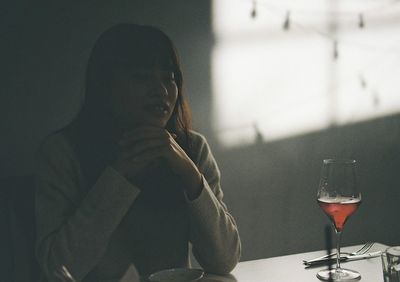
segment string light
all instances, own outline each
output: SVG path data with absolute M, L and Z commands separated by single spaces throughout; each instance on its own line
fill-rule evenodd
M 340 12 L 336 11 L 332 12 L 324 10 L 312 10 L 296 9 L 293 11 L 297 14 L 301 14 L 310 16 L 321 15 L 327 16 L 342 17 L 352 18 L 358 14 L 363 14 L 363 15 L 372 13 L 375 14 L 378 12 L 385 11 L 391 9 L 395 6 L 400 5 L 400 0 L 388 0 L 387 3 L 383 3 L 379 6 L 367 9 L 363 9 L 360 13 L 353 12 L 341 11 Z M 261 5 L 272 11 L 278 12 L 284 9 L 279 5 L 274 4 L 270 1 L 265 0 L 259 1 L 260 5 Z
M 312 12 L 304 10 L 295 10 L 296 13 L 308 14 L 313 15 L 318 14 L 331 15 L 336 17 L 343 16 L 349 16 L 353 17 L 358 14 L 358 28 L 365 28 L 365 13 L 374 13 L 391 9 L 395 6 L 400 6 L 400 0 L 393 0 L 388 3 L 382 5 L 373 9 L 365 10 L 361 12 L 357 13 L 351 12 L 339 12 L 331 13 L 324 11 L 316 12 Z M 324 37 L 329 40 L 333 40 L 331 35 L 328 33 L 315 28 L 309 27 L 304 26 L 297 22 L 293 22 L 290 18 L 290 14 L 293 10 L 286 12 L 284 22 L 282 27 L 285 31 L 289 29 L 293 26 L 306 31 L 310 31 L 315 33 L 322 37 Z M 277 14 L 281 12 L 283 8 L 277 6 L 272 4 L 265 0 L 261 1 L 257 0 L 257 9 L 260 5 L 264 8 L 268 10 L 273 14 Z M 341 40 L 340 43 L 346 43 L 346 45 L 356 45 L 359 47 L 364 47 L 368 49 L 376 49 L 376 46 L 371 46 L 364 44 L 360 44 L 356 42 L 346 41 Z M 253 1 L 253 5 L 252 16 L 255 12 L 255 16 L 258 14 L 255 11 L 255 4 L 256 0 L 251 0 Z
M 285 14 L 285 18 L 282 27 L 283 30 L 286 31 L 290 30 L 291 26 L 293 25 L 304 30 L 312 31 L 329 40 L 332 40 L 333 46 L 333 60 L 336 61 L 339 59 L 339 43 L 338 39 L 333 39 L 332 35 L 314 28 L 305 27 L 296 22 L 296 23 L 291 22 L 291 11 L 287 10 Z M 358 28 L 363 29 L 366 27 L 365 21 L 365 13 L 375 12 L 388 9 L 395 5 L 400 3 L 400 0 L 393 0 L 389 4 L 383 5 L 377 9 L 373 9 L 357 13 L 358 17 Z M 256 0 L 252 0 L 253 5 L 251 13 L 251 18 L 257 18 L 257 5 L 261 5 L 270 10 L 274 13 L 278 13 L 281 9 L 268 2 L 264 1 L 260 3 L 260 0 L 257 4 Z M 379 93 L 375 88 L 371 94 L 372 101 L 375 108 L 378 108 L 381 102 L 380 100 Z M 359 76 L 359 82 L 362 89 L 367 89 L 368 84 L 362 73 Z M 259 131 L 256 123 L 252 124 L 256 134 L 256 141 L 259 141 L 263 139 L 263 137 Z M 338 14 L 340 15 L 349 16 L 355 16 L 355 13 L 349 13 L 343 12 Z M 361 47 L 359 43 L 344 42 L 347 44 L 352 44 Z M 301 12 L 305 13 L 308 11 L 295 11 L 301 13 Z M 334 16 L 338 16 L 337 12 L 335 12 Z M 372 46 L 363 46 L 366 47 L 372 48 Z M 339 42 L 343 43 L 342 41 Z

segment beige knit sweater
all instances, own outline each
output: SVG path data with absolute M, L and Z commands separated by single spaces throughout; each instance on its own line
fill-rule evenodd
M 189 267 L 189 246 L 192 245 L 194 255 L 205 271 L 220 274 L 229 273 L 236 265 L 240 256 L 240 240 L 235 222 L 222 201 L 223 195 L 220 185 L 220 174 L 214 158 L 204 137 L 196 132 L 192 132 L 194 155 L 194 162 L 203 176 L 203 190 L 197 199 L 189 201 L 177 187 L 180 182 L 164 173 L 150 178 L 150 188 L 141 190 L 108 165 L 92 188 L 88 189 L 77 156 L 62 131 L 45 139 L 38 151 L 37 158 L 36 179 L 37 257 L 43 273 L 44 281 L 54 281 L 54 273 L 64 265 L 78 281 L 98 281 L 110 279 L 118 279 L 130 265 L 134 264 L 142 275 L 166 268 L 177 267 Z

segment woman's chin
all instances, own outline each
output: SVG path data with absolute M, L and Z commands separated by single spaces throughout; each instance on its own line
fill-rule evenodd
M 130 124 L 130 128 L 140 127 L 144 126 L 145 127 L 150 127 L 165 128 L 166 124 L 166 122 L 158 120 L 147 120 L 145 121 L 138 122 L 132 123 Z
M 144 126 L 150 126 L 162 128 L 166 128 L 165 127 L 168 121 L 162 118 L 152 117 L 148 119 L 142 121 L 141 125 Z

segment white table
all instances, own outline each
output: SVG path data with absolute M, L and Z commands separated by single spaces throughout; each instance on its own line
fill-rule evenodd
M 327 268 L 324 266 L 305 269 L 302 260 L 314 258 L 325 254 L 325 251 L 317 251 L 315 252 L 303 253 L 277 257 L 241 262 L 233 269 L 231 277 L 223 277 L 211 275 L 207 275 L 200 281 L 231 282 L 276 282 L 306 282 L 319 281 L 315 274 L 321 269 Z M 344 263 L 340 264 L 344 268 L 349 268 L 360 272 L 362 277 L 360 281 L 365 282 L 383 282 L 381 261 L 380 257 L 374 258 Z M 370 251 L 384 250 L 388 247 L 382 244 L 376 243 Z M 344 247 L 343 250 L 352 252 L 360 248 L 363 245 L 356 245 L 358 246 Z

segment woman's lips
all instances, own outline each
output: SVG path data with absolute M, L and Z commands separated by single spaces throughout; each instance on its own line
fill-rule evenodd
M 161 117 L 166 116 L 169 114 L 170 110 L 170 108 L 168 104 L 166 103 L 153 103 L 145 106 L 145 109 L 152 114 Z

